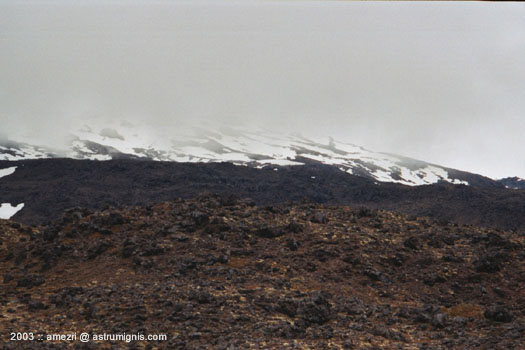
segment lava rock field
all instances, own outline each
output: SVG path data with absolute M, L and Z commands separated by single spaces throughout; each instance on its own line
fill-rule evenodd
M 194 199 L 179 199 L 150 205 L 96 210 L 77 208 L 67 210 L 60 219 L 42 225 L 28 226 L 12 221 L 0 220 L 0 349 L 387 349 L 522 349 L 525 342 L 525 237 L 517 232 L 454 224 L 424 217 L 411 216 L 353 206 L 309 204 L 258 206 L 251 200 L 203 193 Z M 167 340 L 150 342 L 65 342 L 9 341 L 9 332 L 38 332 L 43 334 L 77 332 L 167 334 Z

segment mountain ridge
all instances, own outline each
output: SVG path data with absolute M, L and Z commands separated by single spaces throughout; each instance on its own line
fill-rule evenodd
M 218 162 L 228 162 L 238 165 L 260 168 L 278 166 L 295 166 L 316 163 L 335 166 L 342 171 L 381 182 L 390 182 L 413 186 L 431 184 L 441 182 L 487 187 L 505 187 L 504 183 L 484 176 L 385 152 L 374 152 L 353 144 L 339 141 L 332 138 L 310 138 L 299 135 L 270 132 L 264 129 L 248 130 L 222 127 L 216 128 L 182 128 L 175 133 L 125 123 L 114 127 L 108 126 L 97 128 L 86 126 L 77 129 L 71 133 L 67 145 L 62 149 L 51 148 L 44 145 L 34 145 L 25 141 L 0 141 L 0 160 L 14 160 L 56 158 L 86 159 L 95 160 L 128 159 L 203 163 Z
M 306 201 L 316 203 L 365 206 L 371 208 L 391 210 L 411 215 L 430 216 L 440 220 L 506 229 L 525 229 L 525 190 L 508 190 L 502 187 L 481 187 L 441 183 L 423 186 L 408 186 L 392 183 L 384 183 L 343 172 L 332 166 L 323 164 L 306 164 L 300 167 L 291 166 L 256 168 L 225 163 L 184 163 L 126 159 L 102 161 L 65 159 L 42 159 L 10 162 L 0 160 L 0 168 L 18 166 L 14 173 L 0 179 L 0 197 L 3 201 L 14 204 L 24 203 L 25 207 L 11 219 L 26 223 L 40 223 L 60 217 L 64 209 L 74 207 L 101 208 L 105 206 L 125 206 L 146 205 L 163 200 L 169 201 L 178 198 L 192 198 L 203 192 L 207 192 L 251 198 L 259 205 L 275 205 L 285 203 Z

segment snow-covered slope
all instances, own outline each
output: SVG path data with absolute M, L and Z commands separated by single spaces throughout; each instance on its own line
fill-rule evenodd
M 14 206 L 13 206 L 9 203 L 1 203 L 0 206 L 0 219 L 9 219 L 24 207 L 24 203 L 19 203 L 18 205 Z M 16 167 L 12 167 L 0 169 L 0 178 L 10 175 L 14 173 L 17 167 L 15 166 Z
M 26 140 L 20 143 L 16 140 L 0 143 L 0 160 L 14 160 L 59 157 L 82 159 L 108 160 L 115 158 L 144 158 L 161 161 L 192 162 L 230 162 L 235 164 L 261 168 L 271 166 L 294 165 L 299 166 L 307 163 L 316 162 L 333 165 L 348 173 L 373 179 L 382 182 L 391 182 L 415 186 L 445 181 L 455 184 L 470 184 L 464 179 L 453 176 L 450 169 L 420 161 L 391 154 L 370 151 L 361 147 L 329 138 L 323 139 L 308 138 L 297 134 L 280 134 L 260 129 L 250 130 L 221 127 L 217 128 L 201 128 L 189 127 L 171 130 L 122 123 L 98 128 L 85 125 L 73 131 L 68 148 L 58 151 L 47 148 L 43 145 L 32 145 Z M 460 172 L 451 171 L 456 174 Z

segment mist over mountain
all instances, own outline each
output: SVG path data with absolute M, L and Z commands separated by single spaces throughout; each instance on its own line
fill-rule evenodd
M 54 158 L 66 158 L 95 160 L 128 159 L 200 163 L 230 162 L 236 165 L 260 168 L 276 166 L 302 166 L 306 164 L 324 164 L 333 166 L 344 172 L 382 182 L 392 182 L 412 186 L 445 182 L 456 184 L 483 186 L 494 186 L 496 182 L 485 177 L 394 154 L 371 151 L 359 146 L 332 138 L 307 137 L 298 133 L 283 133 L 260 128 L 233 128 L 220 125 L 201 124 L 197 125 L 181 125 L 175 130 L 162 130 L 146 125 L 133 124 L 126 121 L 120 121 L 97 126 L 85 124 L 70 132 L 68 136 L 69 142 L 60 148 L 28 143 L 30 139 L 25 142 L 8 141 L 0 142 L 0 160 L 16 160 Z
M 523 148 L 525 71 L 522 58 L 525 54 L 521 34 L 525 27 L 525 9 L 514 4 L 412 4 L 294 1 L 164 1 L 126 3 L 121 1 L 33 2 L 18 1 L 0 3 L 0 133 L 13 140 L 59 148 L 69 144 L 68 133 L 76 124 L 125 120 L 135 124 L 144 120 L 155 129 L 174 133 L 184 123 L 210 122 L 229 127 L 261 126 L 269 131 L 328 137 L 376 151 L 393 153 L 495 178 L 525 176 Z

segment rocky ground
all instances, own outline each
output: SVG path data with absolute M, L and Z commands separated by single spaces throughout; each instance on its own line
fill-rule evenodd
M 304 204 L 288 206 L 257 206 L 251 201 L 203 194 L 194 200 L 177 200 L 144 207 L 99 210 L 71 209 L 61 219 L 46 225 L 29 227 L 12 221 L 0 221 L 0 349 L 408 349 L 522 349 L 525 342 L 525 236 L 515 233 L 454 224 L 421 217 L 408 216 L 356 207 Z M 146 342 L 10 341 L 10 332 L 34 332 L 40 335 L 71 332 L 168 334 L 167 341 Z

